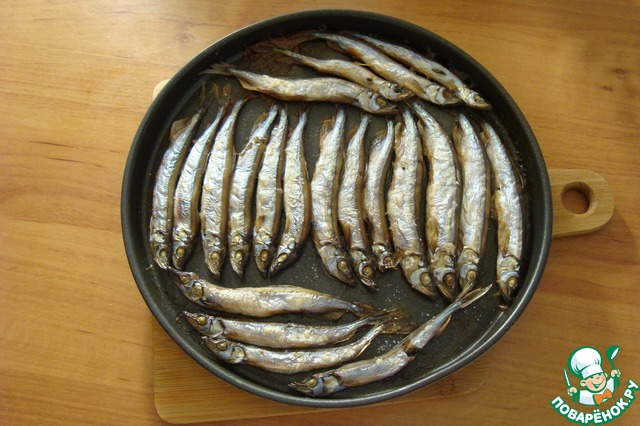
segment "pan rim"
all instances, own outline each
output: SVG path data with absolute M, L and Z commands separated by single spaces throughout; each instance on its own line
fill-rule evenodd
M 233 32 L 205 48 L 178 71 L 152 103 L 144 116 L 136 133 L 126 162 L 121 193 L 121 224 L 126 254 L 134 279 L 145 302 L 160 325 L 178 345 L 182 349 L 198 363 L 225 381 L 253 394 L 280 402 L 317 408 L 342 408 L 366 405 L 399 397 L 435 382 L 462 368 L 489 350 L 513 325 L 523 312 L 535 293 L 546 264 L 551 240 L 552 218 L 551 190 L 544 158 L 532 130 L 518 106 L 504 88 L 483 66 L 461 49 L 435 33 L 406 21 L 373 12 L 344 9 L 319 9 L 281 15 L 252 24 Z M 154 297 L 149 281 L 153 281 L 145 272 L 137 257 L 136 245 L 141 245 L 130 232 L 139 213 L 133 210 L 132 188 L 135 184 L 134 168 L 146 131 L 161 106 L 185 83 L 184 79 L 204 60 L 209 57 L 222 46 L 256 33 L 295 21 L 337 17 L 351 17 L 368 20 L 378 23 L 400 26 L 411 32 L 422 33 L 449 49 L 453 50 L 489 83 L 496 96 L 500 98 L 512 113 L 515 125 L 520 128 L 531 146 L 531 161 L 537 165 L 537 182 L 541 195 L 537 201 L 542 211 L 542 228 L 536 228 L 536 235 L 540 241 L 534 247 L 536 256 L 528 260 L 528 274 L 530 284 L 522 288 L 517 299 L 506 314 L 510 317 L 499 327 L 491 331 L 490 335 L 481 344 L 468 349 L 459 357 L 442 368 L 437 373 L 395 389 L 375 394 L 348 398 L 320 399 L 283 393 L 264 387 L 237 375 L 212 361 L 200 352 L 194 350 L 191 342 L 175 328 L 175 319 L 168 315 Z

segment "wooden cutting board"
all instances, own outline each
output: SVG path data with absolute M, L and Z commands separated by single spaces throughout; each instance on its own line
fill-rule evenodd
M 185 353 L 166 333 L 157 322 L 153 319 L 154 383 L 154 398 L 158 413 L 165 421 L 177 424 L 268 417 L 317 411 L 317 408 L 296 406 L 277 402 L 254 395 L 225 382 L 202 367 Z M 601 229 L 611 218 L 614 208 L 613 196 L 607 183 L 601 176 L 589 170 L 551 169 L 549 173 L 554 211 L 554 222 L 553 237 L 583 234 Z M 489 372 L 490 356 L 483 356 L 461 370 L 429 386 L 400 398 L 378 404 L 399 404 L 467 394 L 481 388 Z M 154 99 L 168 80 L 158 83 L 153 92 Z
M 202 367 L 185 353 L 168 335 L 153 318 L 154 380 L 154 397 L 157 411 L 161 418 L 168 422 L 176 424 L 266 417 L 310 412 L 320 410 L 315 408 L 296 406 L 277 402 L 254 395 L 225 382 Z M 422 401 L 450 396 L 462 395 L 477 390 L 483 385 L 489 371 L 490 357 L 483 356 L 467 367 L 427 387 L 397 399 L 379 404 L 400 404 L 418 400 Z

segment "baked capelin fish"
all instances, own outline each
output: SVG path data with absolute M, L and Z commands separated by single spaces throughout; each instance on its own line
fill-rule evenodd
M 204 72 L 214 74 L 231 75 L 237 78 L 243 88 L 247 90 L 260 92 L 281 100 L 290 101 L 323 102 L 329 102 L 353 105 L 373 114 L 388 114 L 397 112 L 395 104 L 389 101 L 382 96 L 364 87 L 346 80 L 333 77 L 322 77 L 300 78 L 277 77 L 241 70 L 227 64 L 215 64 Z
M 419 126 L 424 154 L 429 164 L 429 169 L 426 196 L 425 232 L 430 269 L 437 287 L 447 300 L 452 301 L 459 292 L 456 277 L 455 268 L 460 188 L 458 176 L 455 151 L 450 138 L 441 126 L 419 101 L 410 103 L 420 119 Z
M 200 104 L 192 117 L 178 120 L 172 124 L 169 137 L 169 146 L 164 153 L 159 167 L 156 173 L 152 202 L 149 240 L 151 252 L 154 260 L 161 268 L 165 269 L 171 265 L 171 246 L 173 218 L 174 199 L 177 181 L 180 174 L 180 170 L 188 151 L 198 124 L 203 116 L 207 107 L 201 94 Z
M 477 108 L 485 109 L 490 107 L 488 103 L 476 92 L 472 90 L 459 78 L 448 69 L 437 62 L 429 59 L 422 55 L 408 48 L 395 44 L 386 42 L 379 39 L 361 34 L 349 34 L 355 38 L 367 42 L 392 58 L 402 63 L 412 69 L 419 72 L 430 79 L 441 84 L 452 92 L 466 104 L 472 107 Z
M 349 344 L 338 346 L 311 349 L 285 350 L 270 349 L 229 340 L 224 338 L 214 337 L 204 337 L 206 345 L 215 356 L 231 364 L 246 364 L 272 372 L 283 374 L 292 374 L 336 366 L 352 360 L 361 355 L 370 345 L 377 336 L 384 332 L 385 324 L 379 324 L 370 329 L 363 337 Z
M 364 64 L 377 74 L 391 82 L 398 84 L 412 92 L 420 98 L 438 105 L 445 106 L 458 104 L 462 102 L 450 91 L 440 84 L 418 75 L 370 45 L 361 41 L 337 34 L 325 33 L 313 33 L 313 37 L 327 41 L 330 47 L 340 52 L 345 53 Z
M 264 347 L 283 349 L 327 346 L 347 340 L 353 337 L 357 331 L 369 325 L 387 324 L 387 330 L 402 332 L 403 328 L 399 326 L 393 326 L 393 322 L 397 320 L 394 310 L 366 316 L 345 324 L 335 325 L 314 325 L 294 323 L 272 322 L 260 322 L 252 320 L 228 318 L 199 313 L 182 312 L 192 327 L 205 336 L 213 338 L 217 337 Z
M 461 294 L 465 294 L 475 286 L 479 274 L 480 262 L 483 256 L 490 212 L 490 174 L 483 145 L 470 122 L 462 112 L 453 131 L 453 140 L 455 145 L 460 166 L 462 181 L 462 194 L 459 221 L 459 252 L 457 258 L 456 271 L 461 289 Z
M 306 160 L 304 154 L 304 131 L 307 121 L 307 110 L 301 112 L 294 130 L 289 134 L 285 150 L 285 161 L 283 181 L 283 201 L 285 216 L 284 228 L 269 270 L 269 275 L 274 275 L 296 259 L 309 233 L 311 225 L 311 197 Z
M 337 113 L 332 119 L 324 121 L 320 133 L 320 151 L 311 182 L 312 206 L 312 225 L 311 230 L 312 240 L 324 266 L 331 275 L 343 282 L 352 285 L 354 284 L 354 274 L 351 268 L 348 255 L 344 249 L 339 231 L 337 208 L 337 198 L 344 154 L 343 143 L 345 130 L 346 114 L 344 109 L 340 108 Z
M 219 125 L 226 110 L 228 98 L 219 106 L 216 116 L 192 146 L 186 159 L 179 178 L 175 193 L 174 204 L 174 214 L 172 240 L 172 256 L 173 264 L 176 268 L 181 269 L 193 250 L 193 243 L 199 228 L 199 205 L 202 183 L 202 179 L 208 155 Z
M 498 228 L 497 232 L 498 252 L 496 270 L 496 276 L 499 289 L 507 306 L 511 303 L 520 278 L 520 260 L 522 255 L 524 234 L 523 225 L 523 204 L 516 173 L 504 145 L 491 125 L 483 120 L 480 137 L 484 144 L 492 173 L 493 179 L 493 210 L 495 214 Z
M 235 160 L 234 136 L 235 124 L 241 110 L 245 103 L 245 99 L 239 99 L 235 103 L 230 113 L 224 120 L 216 136 L 206 167 L 202 187 L 200 216 L 201 222 L 201 232 L 205 263 L 215 279 L 219 279 L 221 271 L 227 252 L 227 240 L 229 197 L 229 191 Z
M 364 148 L 364 141 L 367 128 L 371 119 L 368 114 L 363 114 L 358 127 L 351 137 L 347 145 L 344 167 L 338 195 L 338 219 L 351 259 L 353 269 L 358 279 L 369 288 L 378 289 L 374 280 L 375 264 L 371 254 L 370 242 L 365 228 L 362 197 L 363 193 L 363 181 L 365 165 Z
M 271 127 L 278 113 L 278 106 L 273 103 L 268 112 L 261 114 L 257 118 L 248 140 L 245 146 L 237 157 L 230 188 L 229 197 L 228 247 L 231 265 L 234 271 L 242 278 L 245 266 L 248 259 L 250 247 L 252 242 L 253 220 L 253 197 L 256 183 L 256 179 L 269 138 Z
M 338 59 L 321 59 L 303 55 L 286 49 L 274 48 L 273 51 L 286 56 L 296 63 L 312 68 L 322 73 L 335 75 L 360 85 L 378 94 L 391 101 L 397 102 L 412 96 L 414 94 L 398 84 L 390 82 L 381 78 L 363 66 L 351 61 Z
M 284 149 L 286 145 L 288 122 L 287 111 L 280 106 L 278 121 L 272 130 L 269 143 L 266 149 L 261 167 L 258 176 L 255 207 L 255 222 L 253 232 L 253 247 L 252 252 L 258 268 L 264 278 L 268 275 L 280 231 L 283 191 L 283 175 Z
M 169 267 L 168 270 L 179 289 L 188 299 L 202 306 L 222 312 L 253 317 L 267 317 L 280 314 L 301 313 L 323 317 L 329 319 L 337 319 L 347 312 L 362 317 L 377 313 L 382 311 L 371 306 L 356 302 L 352 302 L 327 294 L 300 287 L 284 285 L 275 285 L 264 287 L 250 287 L 226 288 L 200 278 L 197 273 L 182 271 Z
M 418 222 L 421 200 L 421 191 L 424 169 L 420 138 L 415 120 L 408 108 L 403 108 L 402 114 L 403 122 L 396 125 L 395 136 L 395 158 L 393 162 L 393 170 L 391 182 L 387 196 L 387 209 L 393 243 L 399 258 L 404 277 L 414 289 L 431 298 L 437 298 L 437 289 L 430 276 L 424 250 L 424 245 Z
M 412 332 L 390 350 L 376 357 L 349 363 L 328 371 L 315 374 L 299 382 L 290 383 L 290 387 L 307 395 L 315 397 L 329 395 L 347 388 L 362 386 L 377 381 L 393 376 L 407 366 L 426 345 L 435 337 L 439 335 L 448 324 L 453 314 L 475 302 L 489 290 L 490 286 L 473 291 L 449 304 L 442 312 L 432 318 Z
M 389 119 L 386 122 L 386 132 L 381 132 L 377 134 L 370 148 L 368 161 L 365 171 L 363 194 L 363 208 L 365 220 L 368 226 L 371 242 L 371 248 L 376 261 L 377 267 L 380 272 L 396 267 L 398 261 L 393 251 L 386 213 L 385 189 L 393 151 L 395 133 L 393 120 Z

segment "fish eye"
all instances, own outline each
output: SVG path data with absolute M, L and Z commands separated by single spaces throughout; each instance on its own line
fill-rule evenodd
M 213 261 L 218 261 L 220 258 L 220 254 L 216 251 L 215 251 L 210 254 L 210 259 Z
M 269 256 L 269 254 L 267 250 L 262 250 L 260 253 L 260 260 L 265 261 L 267 261 Z
M 316 386 L 318 382 L 316 378 L 313 377 L 308 379 L 303 383 L 307 386 L 310 387 L 314 387 Z
M 236 261 L 241 261 L 243 257 L 243 255 L 242 251 L 239 250 L 235 252 L 234 257 Z
M 443 280 L 444 282 L 447 286 L 451 286 L 455 284 L 455 278 L 453 274 L 449 273 L 450 274 L 446 274 Z
M 370 265 L 366 265 L 363 269 L 362 271 L 363 275 L 367 276 L 368 277 L 372 275 L 373 274 L 373 270 L 371 266 Z
M 206 324 L 206 317 L 204 315 L 200 315 L 196 318 L 196 322 L 200 325 L 202 325 Z
M 381 107 L 387 107 L 388 105 L 388 104 L 385 99 L 379 96 L 378 95 L 375 99 L 376 104 Z
M 184 256 L 185 252 L 185 250 L 183 246 L 181 246 L 177 248 L 175 252 L 176 256 L 180 257 Z
M 217 343 L 216 348 L 222 351 L 226 351 L 228 348 L 228 342 L 224 341 Z
M 511 276 L 507 281 L 507 286 L 510 288 L 515 288 L 517 284 L 517 280 L 516 277 Z
M 426 273 L 421 274 L 420 279 L 421 284 L 427 285 L 428 284 L 432 281 L 431 280 L 428 273 L 424 272 Z
M 282 253 L 278 256 L 277 260 L 280 262 L 284 262 L 287 258 L 288 257 L 287 253 Z
M 191 281 L 191 277 L 187 274 L 181 274 L 180 277 L 180 281 L 181 279 L 182 283 L 187 284 Z
M 477 275 L 476 271 L 472 270 L 467 272 L 466 277 L 469 281 L 473 281 L 476 279 Z
M 348 269 L 347 262 L 343 259 L 341 259 L 337 264 L 339 270 L 343 271 L 341 272 L 346 272 Z

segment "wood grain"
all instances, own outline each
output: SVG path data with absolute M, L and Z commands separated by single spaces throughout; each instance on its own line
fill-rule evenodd
M 622 348 L 615 363 L 626 379 L 640 380 L 640 335 L 637 328 L 640 279 L 640 164 L 637 159 L 640 131 L 640 6 L 637 1 L 511 0 L 424 2 L 418 0 L 377 2 L 355 0 L 347 4 L 335 0 L 286 2 L 169 0 L 122 2 L 30 0 L 0 2 L 0 255 L 2 283 L 0 287 L 0 416 L 3 424 L 164 424 L 155 409 L 152 328 L 149 311 L 134 284 L 123 248 L 120 224 L 120 195 L 122 176 L 131 142 L 149 104 L 149 95 L 156 83 L 173 75 L 192 57 L 218 39 L 245 26 L 283 13 L 322 8 L 351 8 L 391 15 L 436 32 L 471 55 L 496 77 L 519 105 L 536 135 L 549 168 L 587 169 L 604 177 L 615 199 L 615 211 L 606 226 L 595 234 L 554 239 L 545 272 L 533 300 L 511 330 L 485 356 L 490 369 L 482 387 L 468 394 L 430 400 L 350 409 L 221 421 L 225 425 L 396 424 L 512 424 L 521 417 L 534 424 L 567 424 L 549 406 L 551 399 L 566 392 L 562 370 L 570 353 L 580 345 L 592 345 L 602 350 L 615 343 Z M 614 424 L 639 424 L 640 406 L 636 402 Z

